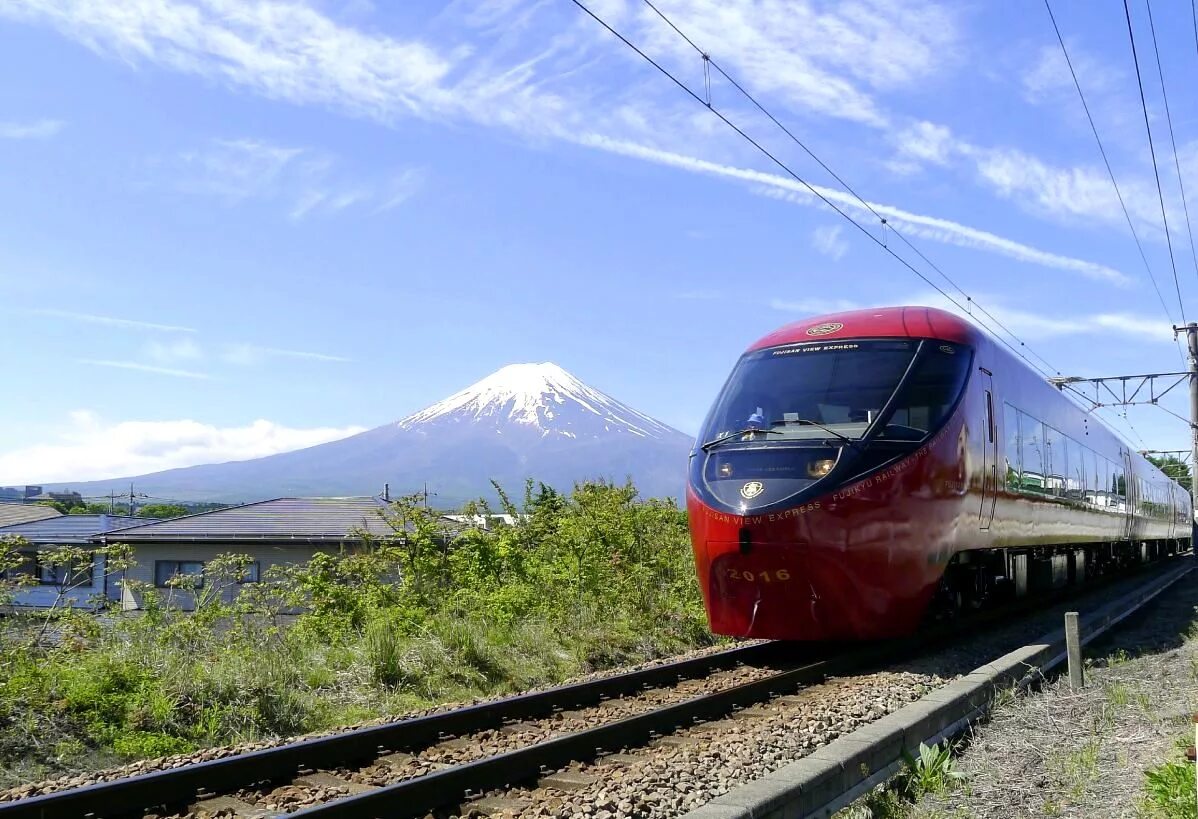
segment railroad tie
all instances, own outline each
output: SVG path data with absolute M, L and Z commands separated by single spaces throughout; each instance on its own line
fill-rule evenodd
M 200 800 L 188 806 L 188 812 L 193 813 L 205 812 L 211 815 L 216 815 L 222 812 L 231 813 L 238 819 L 264 819 L 278 814 L 267 809 L 258 807 L 237 798 L 225 795 L 219 795 Z
M 295 778 L 293 784 L 305 787 L 324 788 L 338 787 L 347 789 L 350 795 L 367 792 L 376 789 L 375 787 L 346 779 L 324 772 L 316 772 Z

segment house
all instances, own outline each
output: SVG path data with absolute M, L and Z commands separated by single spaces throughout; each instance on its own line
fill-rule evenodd
M 92 538 L 95 543 L 123 543 L 132 546 L 136 565 L 127 572 L 128 579 L 160 589 L 173 605 L 193 608 L 194 592 L 180 586 L 180 578 L 187 578 L 183 585 L 193 584 L 197 592 L 203 587 L 205 566 L 220 554 L 248 555 L 250 561 L 239 583 L 252 583 L 265 576 L 272 566 L 305 563 L 319 552 L 333 553 L 361 548 L 369 538 L 379 538 L 396 534 L 384 515 L 390 504 L 378 497 L 348 497 L 344 498 L 278 498 L 119 529 Z M 142 599 L 135 589 L 120 582 L 122 608 L 141 608 Z M 237 593 L 227 589 L 227 598 Z
M 61 515 L 46 507 L 23 507 L 28 510 L 45 509 L 55 514 L 42 519 L 0 526 L 0 537 L 11 535 L 20 536 L 27 543 L 17 551 L 27 559 L 19 566 L 5 574 L 9 579 L 17 575 L 28 575 L 36 580 L 35 585 L 24 585 L 17 590 L 13 600 L 14 605 L 25 607 L 48 607 L 56 605 L 89 606 L 97 597 L 109 595 L 111 583 L 107 581 L 103 556 L 98 556 L 87 566 L 64 565 L 45 559 L 44 553 L 60 547 L 79 546 L 93 548 L 95 537 L 141 522 L 139 518 L 105 515 Z
M 34 504 L 30 505 L 19 503 L 0 502 L 0 529 L 11 525 L 58 517 L 62 517 L 60 513 L 52 507 Z

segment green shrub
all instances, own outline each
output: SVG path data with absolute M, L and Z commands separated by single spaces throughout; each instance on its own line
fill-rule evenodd
M 388 515 L 397 535 L 372 541 L 355 554 L 319 555 L 307 564 L 275 569 L 253 586 L 236 585 L 249 557 L 229 554 L 208 563 L 194 614 L 173 608 L 174 590 L 140 588 L 142 612 L 105 611 L 103 619 L 76 613 L 54 614 L 58 645 L 42 645 L 47 615 L 24 612 L 0 622 L 0 779 L 29 778 L 30 763 L 51 772 L 124 758 L 161 756 L 203 746 L 309 732 L 434 703 L 524 690 L 586 672 L 654 658 L 710 643 L 683 512 L 671 502 L 639 499 L 633 486 L 587 482 L 568 495 L 528 484 L 519 510 L 500 490 L 502 511 L 518 515 L 516 525 L 446 532 L 444 520 L 411 497 L 394 503 Z M 17 564 L 17 543 L 0 542 L 0 568 Z M 128 566 L 128 553 L 108 546 L 112 564 Z M 226 602 L 222 589 L 242 589 L 235 603 Z M 480 501 L 463 511 L 485 515 L 491 511 Z M 13 590 L 0 582 L 0 600 Z
M 1198 804 L 1195 799 L 1196 787 L 1195 764 L 1186 762 L 1169 762 L 1145 772 L 1145 781 L 1144 814 L 1165 819 L 1198 819 Z

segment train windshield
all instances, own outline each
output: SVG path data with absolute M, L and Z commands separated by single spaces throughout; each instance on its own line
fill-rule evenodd
M 889 401 L 912 362 L 921 342 L 910 340 L 855 340 L 783 346 L 752 352 L 741 359 L 704 427 L 700 440 L 709 443 L 718 439 L 752 442 L 754 446 L 803 441 L 861 438 Z M 879 432 L 879 438 L 919 440 L 935 428 L 954 404 L 964 384 L 969 364 L 968 348 L 931 341 L 931 345 L 918 364 L 886 427 Z M 744 434 L 753 430 L 763 430 L 762 434 Z

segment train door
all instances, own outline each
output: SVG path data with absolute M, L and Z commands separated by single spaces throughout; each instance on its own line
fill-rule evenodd
M 1132 540 L 1134 534 L 1135 514 L 1135 508 L 1138 501 L 1136 494 L 1136 482 L 1132 470 L 1132 462 L 1129 450 L 1121 450 L 1123 471 L 1120 492 L 1125 514 L 1123 524 L 1123 539 L 1128 541 Z
M 983 444 L 983 487 L 979 517 L 980 529 L 985 530 L 989 529 L 993 519 L 998 488 L 998 455 L 997 424 L 995 415 L 996 405 L 994 398 L 992 373 L 984 368 L 979 368 L 983 387 L 984 415 Z

